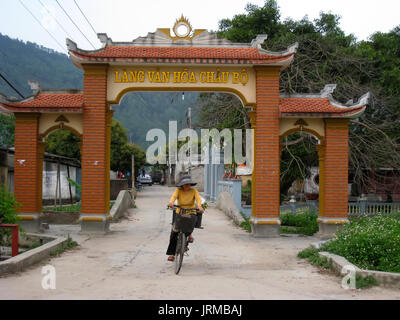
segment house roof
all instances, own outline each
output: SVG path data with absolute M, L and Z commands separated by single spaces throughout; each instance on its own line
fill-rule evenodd
M 319 94 L 282 94 L 280 98 L 280 105 L 279 109 L 281 118 L 300 117 L 334 118 L 357 118 L 364 112 L 369 101 L 370 93 L 364 95 L 354 104 L 352 100 L 345 104 L 342 104 L 335 100 L 332 95 L 336 88 L 336 84 L 327 84 L 321 91 Z
M 288 53 L 284 55 L 274 55 L 260 52 L 258 48 L 237 48 L 215 47 L 187 47 L 183 46 L 167 47 L 133 46 L 107 46 L 102 50 L 95 52 L 87 52 L 72 50 L 69 51 L 72 59 L 82 63 L 85 61 L 94 62 L 115 62 L 160 63 L 183 63 L 206 64 L 244 64 L 248 65 L 269 64 L 276 64 L 280 65 L 289 60 L 293 57 L 294 53 Z
M 305 117 L 339 117 L 350 118 L 359 116 L 365 109 L 367 107 L 365 105 L 361 106 L 349 107 L 341 107 L 332 105 L 328 98 L 280 98 L 280 117 L 299 117 L 297 116 Z
M 362 96 L 356 104 L 350 103 L 345 105 L 341 104 L 333 99 L 332 94 L 337 85 L 326 85 L 324 89 L 318 94 L 300 94 L 290 95 L 282 94 L 280 98 L 279 107 L 280 118 L 301 117 L 334 118 L 357 118 L 365 111 L 369 98 L 370 94 L 368 93 Z M 13 101 L 0 99 L 0 106 L 11 112 L 83 112 L 84 100 L 83 93 L 77 90 L 61 91 L 47 91 L 39 92 L 35 95 L 26 99 L 18 101 Z
M 83 111 L 84 98 L 82 92 L 63 92 L 65 91 L 57 92 L 53 91 L 49 92 L 41 92 L 31 97 L 18 101 L 0 101 L 0 105 L 6 109 L 13 112 L 77 112 L 79 113 Z

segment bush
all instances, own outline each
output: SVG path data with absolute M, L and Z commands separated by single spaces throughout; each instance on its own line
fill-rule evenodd
M 338 231 L 336 239 L 324 244 L 321 248 L 321 250 L 330 252 L 344 257 L 352 263 L 363 269 L 391 272 L 400 272 L 400 215 L 396 214 L 390 215 L 378 215 L 370 217 L 353 218 L 350 224 L 344 226 Z
M 0 185 L 0 224 L 17 224 L 19 220 L 16 210 L 20 205 L 15 199 L 13 194 L 8 191 L 8 187 L 5 185 Z M 11 240 L 11 230 L 0 229 L 0 244 L 4 244 L 9 245 Z
M 294 215 L 291 213 L 286 213 L 281 215 L 281 224 L 282 226 L 281 231 L 284 232 L 297 233 L 306 235 L 311 236 L 318 232 L 319 228 L 317 221 L 318 215 L 312 212 L 306 212 L 299 214 Z M 297 227 L 294 231 L 284 227 Z

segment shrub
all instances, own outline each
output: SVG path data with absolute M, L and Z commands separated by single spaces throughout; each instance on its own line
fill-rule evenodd
M 307 212 L 294 215 L 291 213 L 286 213 L 281 215 L 281 225 L 283 226 L 281 229 L 282 232 L 298 233 L 310 236 L 318 232 L 319 228 L 317 221 L 318 217 L 317 213 L 310 212 Z M 296 230 L 291 230 L 284 227 L 296 227 Z
M 20 205 L 15 199 L 13 194 L 8 191 L 8 187 L 5 185 L 0 185 L 0 224 L 17 224 L 19 220 L 16 210 Z M 11 239 L 11 230 L 0 229 L 0 244 L 2 243 L 8 245 L 10 244 Z
M 391 272 L 400 272 L 400 215 L 396 214 L 390 215 L 379 215 L 368 217 L 353 218 L 350 224 L 344 226 L 338 231 L 336 239 L 324 244 L 321 249 L 344 257 L 352 263 L 363 269 Z

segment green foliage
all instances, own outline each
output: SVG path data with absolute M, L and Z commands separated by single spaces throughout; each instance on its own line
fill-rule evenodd
M 279 22 L 280 18 L 280 12 L 278 6 L 277 1 L 273 0 L 266 0 L 263 7 L 261 7 L 248 3 L 245 9 L 246 13 L 236 15 L 231 19 L 226 18 L 221 20 L 220 19 L 218 36 L 229 39 L 234 42 L 247 43 L 256 38 L 257 35 L 262 34 L 266 34 L 270 37 L 280 34 L 283 30 L 282 26 Z
M 245 221 L 240 224 L 240 227 L 244 229 L 249 232 L 251 232 L 252 228 L 251 227 L 249 216 L 248 218 L 243 212 L 240 212 L 240 213 L 244 219 Z
M 370 288 L 374 286 L 379 286 L 379 282 L 372 276 L 368 276 L 364 277 L 358 274 L 356 274 L 356 289 L 366 289 Z
M 319 254 L 320 251 L 325 251 L 322 249 L 316 249 L 313 245 L 303 250 L 298 253 L 298 257 L 302 259 L 306 259 L 312 264 L 316 266 L 325 268 L 326 269 L 332 269 L 332 264 L 327 257 L 321 256 Z M 374 277 L 370 276 L 364 277 L 356 273 L 356 289 L 366 289 L 375 286 L 379 285 L 378 281 Z
M 0 114 L 0 146 L 10 146 L 14 145 L 15 120 L 15 116 L 13 115 L 8 115 Z
M 67 181 L 73 186 L 75 187 L 77 191 L 81 192 L 82 190 L 82 186 L 73 180 L 71 178 L 67 177 Z
M 8 187 L 5 185 L 0 185 L 0 224 L 18 224 L 19 220 L 16 210 L 20 205 L 15 199 L 13 194 L 8 191 Z M 0 244 L 9 244 L 11 240 L 11 230 L 5 229 L 0 229 Z
M 135 173 L 138 174 L 140 167 L 146 163 L 146 156 L 143 150 L 137 145 L 127 142 L 127 131 L 118 120 L 113 119 L 112 123 L 111 132 L 111 170 L 117 171 L 121 171 L 126 174 L 127 172 L 131 172 L 131 168 L 132 164 L 131 156 L 134 155 L 134 165 Z
M 7 224 L 17 224 L 19 222 L 16 210 L 20 205 L 15 199 L 13 194 L 12 193 L 8 191 L 8 187 L 5 185 L 0 185 L 0 223 Z
M 311 236 L 318 232 L 319 228 L 317 221 L 318 215 L 312 212 L 304 212 L 306 213 L 301 213 L 294 215 L 290 213 L 281 214 L 280 219 L 281 217 L 281 232 L 288 233 L 296 233 Z M 294 228 L 285 228 L 287 227 L 296 227 Z
M 315 247 L 311 246 L 307 248 L 298 253 L 298 257 L 302 259 L 306 259 L 312 264 L 316 266 L 328 269 L 332 267 L 332 265 L 326 257 L 320 256 L 319 257 L 319 252 Z
M 379 215 L 368 217 L 353 218 L 351 223 L 341 228 L 337 234 L 335 239 L 323 245 L 321 249 L 344 257 L 352 263 L 363 269 L 391 272 L 400 272 L 400 215 L 391 214 L 393 215 Z

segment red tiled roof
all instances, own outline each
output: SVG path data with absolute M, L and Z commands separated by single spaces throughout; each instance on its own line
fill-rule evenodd
M 84 102 L 83 94 L 79 93 L 40 93 L 32 99 L 25 101 L 13 103 L 1 103 L 5 108 L 11 111 L 64 111 L 77 112 L 82 111 L 82 109 Z
M 335 106 L 331 104 L 328 98 L 280 98 L 280 112 L 281 116 L 284 115 L 293 115 L 291 116 L 300 115 L 317 115 L 341 117 L 349 116 L 358 112 L 362 110 L 365 106 L 342 108 Z
M 251 63 L 271 63 L 283 61 L 294 55 L 294 52 L 283 56 L 277 56 L 260 53 L 257 48 L 235 48 L 193 47 L 162 47 L 128 46 L 107 46 L 104 50 L 92 53 L 71 51 L 76 56 L 86 60 L 102 61 L 105 59 L 119 59 L 139 59 L 139 62 L 164 62 L 160 60 L 169 59 L 165 62 L 192 62 L 203 63 L 201 62 L 212 63 L 209 59 L 218 59 L 217 63 L 242 63 L 246 62 Z M 179 61 L 173 61 L 177 59 Z M 207 59 L 206 61 L 202 59 Z

